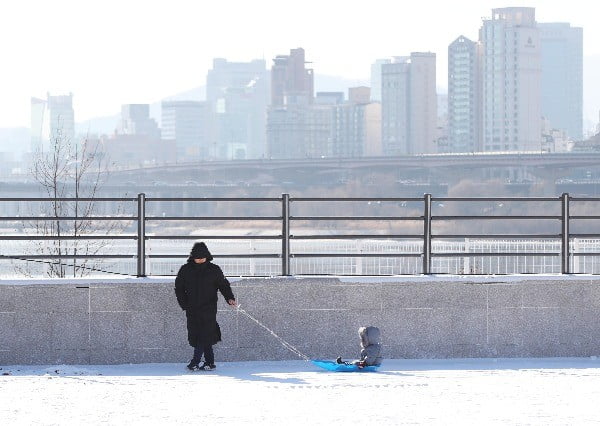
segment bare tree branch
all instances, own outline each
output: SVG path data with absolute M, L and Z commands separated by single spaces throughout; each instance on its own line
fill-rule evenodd
M 127 224 L 117 221 L 95 221 L 90 218 L 98 214 L 95 200 L 102 185 L 105 181 L 109 171 L 108 159 L 98 152 L 98 144 L 91 144 L 87 138 L 78 143 L 73 141 L 61 130 L 59 117 L 59 129 L 52 134 L 48 153 L 40 149 L 35 154 L 31 169 L 31 173 L 49 199 L 47 203 L 42 203 L 36 215 L 54 218 L 57 220 L 38 221 L 23 225 L 25 232 L 51 237 L 71 236 L 76 237 L 84 237 L 88 235 L 114 235 L 122 232 Z M 67 240 L 49 238 L 48 240 L 32 242 L 33 252 L 45 254 L 49 256 L 63 256 L 47 263 L 46 274 L 51 277 L 64 277 L 71 271 L 73 277 L 87 275 L 102 263 L 102 259 L 77 258 L 77 255 L 99 255 L 110 245 L 110 239 L 100 240 L 71 239 Z M 59 218 L 71 215 L 75 220 L 66 221 Z M 116 215 L 122 210 L 119 204 Z M 74 198 L 74 200 L 64 200 L 64 198 Z M 21 272 L 26 273 L 26 266 Z

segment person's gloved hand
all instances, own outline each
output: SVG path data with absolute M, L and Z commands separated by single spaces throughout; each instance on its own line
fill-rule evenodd
M 364 361 L 359 361 L 359 363 L 357 364 L 359 368 L 364 368 L 366 366 L 366 362 Z

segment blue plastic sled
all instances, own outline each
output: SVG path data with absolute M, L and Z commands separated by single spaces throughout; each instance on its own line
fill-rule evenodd
M 328 360 L 311 360 L 312 363 L 317 366 L 329 371 L 342 372 L 373 372 L 378 370 L 379 366 L 366 366 L 360 369 L 357 365 L 351 364 L 352 365 L 342 364 L 338 364 L 334 361 Z

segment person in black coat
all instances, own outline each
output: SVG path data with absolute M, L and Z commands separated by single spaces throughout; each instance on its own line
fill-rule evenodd
M 178 304 L 186 313 L 188 337 L 188 342 L 194 349 L 194 355 L 187 368 L 191 370 L 211 370 L 215 368 L 214 359 L 214 354 L 212 346 L 221 340 L 221 334 L 219 326 L 216 320 L 217 308 L 217 290 L 221 293 L 230 306 L 235 307 L 236 301 L 228 281 L 218 265 L 211 263 L 213 257 L 204 242 L 194 244 L 186 264 L 182 265 L 175 280 L 175 292 Z M 201 367 L 199 364 L 203 354 L 205 361 Z

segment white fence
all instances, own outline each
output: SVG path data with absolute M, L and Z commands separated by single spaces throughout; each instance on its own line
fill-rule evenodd
M 291 240 L 291 275 L 413 275 L 422 273 L 422 241 L 378 240 Z M 461 241 L 432 241 L 432 274 L 532 274 L 561 273 L 560 240 L 510 240 L 466 239 Z M 277 257 L 267 258 L 247 258 L 248 254 L 268 255 L 280 253 L 282 243 L 277 240 L 227 240 L 208 240 L 207 245 L 216 258 L 215 262 L 220 265 L 228 276 L 276 276 L 281 274 L 281 259 Z M 147 246 L 147 255 L 180 255 L 180 258 L 147 258 L 147 275 L 162 276 L 175 275 L 192 245 L 192 241 L 176 241 L 150 240 Z M 131 254 L 131 259 L 107 259 L 87 265 L 89 276 L 104 276 L 112 274 L 136 275 L 136 250 L 135 241 L 123 240 L 112 242 L 101 250 L 106 254 Z M 582 256 L 581 253 L 600 253 L 600 239 L 572 239 L 570 245 L 572 273 L 600 274 L 600 256 Z M 20 260 L 1 259 L 0 264 L 0 274 L 1 278 L 22 277 L 43 277 L 51 259 L 28 259 L 25 254 Z M 33 253 L 28 241 L 4 241 L 3 253 Z M 408 253 L 420 256 L 361 257 L 356 255 L 389 254 Z M 317 254 L 336 254 L 338 257 L 294 257 L 295 254 Z M 557 254 L 544 256 L 516 255 L 529 252 Z M 494 256 L 493 253 L 516 253 L 510 256 Z M 73 262 L 63 258 L 66 264 L 73 270 Z M 240 255 L 235 257 L 219 258 L 219 255 Z M 438 255 L 454 253 L 447 257 Z M 79 260 L 76 265 L 81 265 L 83 261 Z

